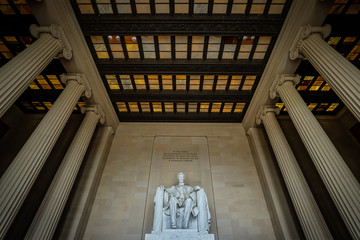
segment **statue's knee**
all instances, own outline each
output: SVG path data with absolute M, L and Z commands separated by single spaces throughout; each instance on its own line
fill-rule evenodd
M 192 205 L 192 199 L 188 198 L 185 200 L 185 205 Z
M 177 199 L 176 198 L 172 196 L 171 198 L 170 196 L 170 204 L 172 204 L 177 203 Z

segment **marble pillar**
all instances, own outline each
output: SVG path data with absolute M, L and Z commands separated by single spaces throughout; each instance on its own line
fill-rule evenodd
M 10 61 L 0 68 L 0 118 L 18 98 L 27 88 L 30 84 L 57 55 L 68 60 L 72 58 L 72 50 L 64 33 L 60 26 L 53 25 L 46 27 L 39 27 L 31 24 L 30 31 L 34 36 L 39 38 L 35 42 L 16 56 Z
M 286 107 L 290 117 L 311 157 L 318 172 L 328 190 L 330 195 L 350 232 L 355 239 L 360 239 L 360 206 L 359 202 L 360 196 L 360 185 L 351 171 L 315 117 L 309 109 L 293 85 L 298 83 L 300 78 L 298 75 L 282 74 L 284 75 L 278 75 L 270 90 L 270 98 L 274 99 L 275 97 L 280 96 Z
M 360 122 L 360 70 L 356 67 L 332 47 L 323 40 L 326 37 L 330 34 L 331 30 L 330 25 L 324 25 L 324 27 L 314 27 L 307 25 L 300 28 L 297 36 L 290 49 L 290 59 L 294 60 L 298 58 L 306 57 L 309 61 L 325 80 L 353 114 Z
M 93 106 L 86 106 L 82 107 L 82 112 L 85 113 L 85 117 L 67 152 L 50 186 L 26 235 L 25 239 L 52 239 L 54 233 L 74 183 L 86 152 L 91 140 L 97 124 L 99 121 L 103 124 L 105 120 L 105 117 L 101 109 L 98 105 Z
M 0 180 L 0 240 L 4 237 L 7 231 L 26 197 L 57 140 L 70 116 L 80 97 L 83 95 L 90 98 L 91 90 L 83 74 L 63 74 L 61 77 L 63 82 L 67 85 L 51 108 L 39 124 L 12 162 L 3 175 Z
M 76 189 L 72 188 L 72 199 L 68 206 L 69 211 L 62 215 L 63 223 L 58 236 L 57 234 L 57 239 L 83 239 L 83 234 L 88 222 L 93 204 L 93 201 L 95 197 L 103 170 L 112 141 L 114 131 L 111 127 L 99 126 L 94 135 L 90 146 L 91 146 L 87 153 L 87 160 L 81 165 L 82 173 L 79 179 L 78 175 L 76 182 L 77 184 Z
M 330 232 L 324 220 L 308 185 L 303 175 L 295 157 L 285 137 L 275 116 L 275 115 L 279 114 L 279 108 L 275 107 L 263 106 L 258 112 L 256 121 L 259 125 L 263 123 L 271 144 L 288 191 L 303 230 L 306 239 L 332 239 Z

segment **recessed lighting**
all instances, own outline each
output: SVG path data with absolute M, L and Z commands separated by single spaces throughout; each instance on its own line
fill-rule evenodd
M 110 35 L 108 37 L 111 41 L 113 37 Z
M 134 42 L 136 42 L 137 38 L 134 36 L 130 39 Z
M 120 40 L 120 36 L 116 36 L 116 40 Z
M 247 36 L 243 36 L 243 40 L 246 40 L 248 37 Z
M 254 40 L 255 38 L 255 36 L 251 36 L 251 39 Z

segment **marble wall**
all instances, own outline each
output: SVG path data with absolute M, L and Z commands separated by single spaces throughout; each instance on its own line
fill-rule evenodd
M 180 144 L 192 144 L 191 139 L 196 141 L 201 138 L 207 146 L 208 159 L 203 162 L 199 163 L 202 178 L 196 178 L 196 171 L 192 171 L 187 168 L 186 163 L 181 163 L 181 171 L 191 171 L 185 182 L 191 185 L 206 185 L 204 179 L 210 179 L 211 184 L 205 187 L 210 188 L 207 193 L 213 203 L 211 207 L 213 231 L 217 239 L 225 240 L 246 239 L 275 239 L 274 233 L 248 141 L 244 130 L 241 124 L 151 123 L 120 123 L 114 137 L 85 232 L 84 239 L 116 239 L 137 240 L 142 239 L 152 225 L 152 218 L 147 216 L 152 212 L 147 203 L 152 202 L 150 180 L 159 178 L 158 174 L 164 174 L 159 169 L 165 169 L 166 165 L 154 167 L 155 147 L 154 143 L 161 138 L 170 141 L 177 138 L 190 139 L 189 142 L 184 141 Z M 165 185 L 176 184 L 176 176 L 160 176 Z M 178 143 L 173 142 L 175 151 Z M 164 165 L 165 161 L 159 163 Z

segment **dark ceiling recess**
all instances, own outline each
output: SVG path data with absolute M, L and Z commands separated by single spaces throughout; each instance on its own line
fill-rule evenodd
M 172 0 L 167 2 L 124 0 L 96 1 L 88 0 L 70 1 L 84 36 L 116 112 L 121 121 L 240 122 L 245 114 L 273 49 L 292 2 L 291 0 L 273 1 L 239 1 L 235 0 L 199 2 L 192 0 L 182 3 Z M 0 20 L 4 23 L 0 27 L 0 67 L 36 40 L 29 33 L 30 24 L 37 23 L 28 5 L 9 0 L 1 9 Z M 343 3 L 335 3 L 325 21 L 333 26 L 332 34 L 325 40 L 356 66 L 360 67 L 360 28 L 354 22 L 360 22 L 359 11 L 354 0 Z M 52 63 L 36 78 L 16 103 L 26 113 L 45 113 L 52 105 L 65 86 L 59 81 L 64 69 L 58 59 L 54 59 Z M 335 115 L 344 105 L 337 96 L 307 60 L 303 60 L 296 71 L 301 77 L 301 81 L 296 88 L 315 115 Z M 281 107 L 281 114 L 288 114 L 280 99 L 276 106 Z M 84 102 L 80 99 L 74 111 L 78 112 Z

